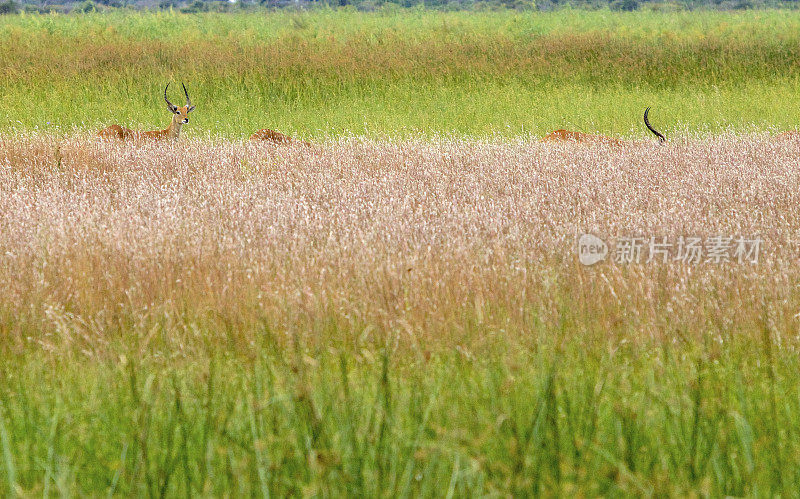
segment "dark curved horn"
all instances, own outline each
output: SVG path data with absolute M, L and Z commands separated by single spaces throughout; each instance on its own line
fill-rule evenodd
M 652 127 L 649 122 L 648 118 L 648 114 L 651 107 L 647 107 L 644 114 L 644 122 L 647 128 L 654 134 L 658 137 L 660 142 L 664 143 L 666 139 L 665 139 L 664 135 L 663 135 Z
M 164 95 L 164 100 L 165 100 L 167 104 L 169 109 L 174 112 L 177 108 L 177 106 L 176 106 L 169 101 L 167 97 L 167 90 L 169 86 L 169 82 L 165 88 Z
M 182 81 L 182 85 L 186 98 L 186 105 L 187 107 L 191 107 L 191 102 L 189 97 L 188 92 L 185 86 Z

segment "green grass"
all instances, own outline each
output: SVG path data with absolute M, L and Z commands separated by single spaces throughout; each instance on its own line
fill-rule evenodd
M 158 349 L 160 358 L 131 351 L 118 359 L 102 361 L 30 353 L 15 359 L 5 356 L 0 372 L 0 421 L 4 461 L 0 466 L 0 488 L 29 494 L 208 495 L 293 495 L 425 496 L 491 494 L 582 493 L 590 495 L 684 495 L 693 490 L 706 495 L 793 495 L 800 485 L 798 424 L 797 355 L 774 347 L 770 333 L 730 332 L 731 342 L 718 343 L 710 336 L 684 344 L 619 344 L 610 339 L 615 332 L 573 334 L 572 329 L 515 331 L 489 348 L 466 347 L 425 356 L 396 353 L 376 345 L 357 348 L 299 345 L 293 354 L 271 342 L 274 334 L 267 328 L 256 335 L 265 340 L 243 359 L 221 349 L 187 359 L 171 357 L 169 350 Z M 313 333 L 346 338 L 361 332 L 327 328 Z M 592 319 L 569 313 L 564 319 L 588 325 Z M 219 337 L 219 329 L 198 329 L 199 334 Z
M 110 15 L 48 16 L 6 16 L 0 20 L 0 64 L 6 76 L 0 83 L 0 128 L 68 133 L 76 128 L 93 130 L 111 123 L 151 129 L 165 127 L 170 118 L 160 97 L 166 82 L 173 82 L 172 100 L 180 100 L 179 81 L 186 82 L 198 107 L 185 135 L 242 138 L 263 126 L 316 139 L 357 133 L 377 137 L 446 134 L 481 136 L 539 135 L 560 127 L 614 134 L 644 136 L 641 114 L 646 105 L 654 107 L 654 122 L 669 132 L 686 129 L 705 131 L 759 128 L 794 129 L 800 122 L 800 112 L 795 104 L 800 73 L 794 63 L 800 55 L 800 13 L 792 11 L 757 11 L 738 13 L 626 13 L 561 11 L 556 13 L 435 13 L 420 11 L 386 11 L 374 14 L 322 10 L 311 13 L 200 15 L 114 13 Z

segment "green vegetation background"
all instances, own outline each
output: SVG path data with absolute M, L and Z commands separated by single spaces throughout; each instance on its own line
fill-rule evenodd
M 642 109 L 653 106 L 653 124 L 669 132 L 681 129 L 704 131 L 794 128 L 800 121 L 796 101 L 800 47 L 800 13 L 794 11 L 694 12 L 589 12 L 566 10 L 555 12 L 440 13 L 421 10 L 387 10 L 372 14 L 335 10 L 316 10 L 310 13 L 286 12 L 238 14 L 112 13 L 104 14 L 3 16 L 0 20 L 0 129 L 35 129 L 68 134 L 76 127 L 91 130 L 113 123 L 152 129 L 165 127 L 169 119 L 161 97 L 165 83 L 173 81 L 171 99 L 180 100 L 179 82 L 185 82 L 197 107 L 185 135 L 242 138 L 263 126 L 314 139 L 351 134 L 401 137 L 436 134 L 521 136 L 539 135 L 560 127 L 618 135 L 643 136 Z

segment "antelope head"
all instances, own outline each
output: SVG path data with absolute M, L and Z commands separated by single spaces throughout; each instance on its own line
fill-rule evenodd
M 191 104 L 187 89 L 182 82 L 182 85 L 186 99 L 186 104 L 183 106 L 177 106 L 173 104 L 168 100 L 167 93 L 169 82 L 164 90 L 164 99 L 168 108 L 173 114 L 172 124 L 178 126 L 189 122 L 188 114 L 194 110 L 195 106 Z

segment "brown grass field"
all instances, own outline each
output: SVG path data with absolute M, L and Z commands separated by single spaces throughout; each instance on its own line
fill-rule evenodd
M 254 321 L 265 314 L 290 328 L 300 315 L 333 314 L 340 320 L 402 331 L 399 342 L 421 348 L 475 340 L 461 337 L 451 328 L 464 306 L 501 308 L 503 319 L 524 325 L 531 306 L 543 312 L 542 320 L 553 321 L 562 300 L 590 309 L 599 326 L 625 319 L 635 337 L 661 336 L 671 326 L 699 332 L 706 321 L 760 318 L 763 294 L 782 299 L 770 300 L 781 318 L 791 320 L 797 300 L 791 282 L 798 253 L 798 143 L 761 135 L 683 139 L 662 148 L 647 140 L 618 149 L 601 146 L 458 140 L 383 143 L 350 139 L 311 148 L 195 141 L 135 147 L 76 139 L 59 140 L 31 135 L 0 138 L 0 280 L 10 283 L 2 308 L 46 325 L 34 340 L 52 350 L 69 346 L 101 356 L 120 321 L 161 316 L 180 320 L 213 312 L 234 323 Z M 609 238 L 632 236 L 760 236 L 765 240 L 758 264 L 602 264 L 585 269 L 577 263 L 575 241 L 583 231 Z M 206 342 L 185 331 L 165 339 L 191 351 Z M 11 330 L 12 348 L 22 348 L 31 340 Z M 247 350 L 250 337 L 227 339 Z

